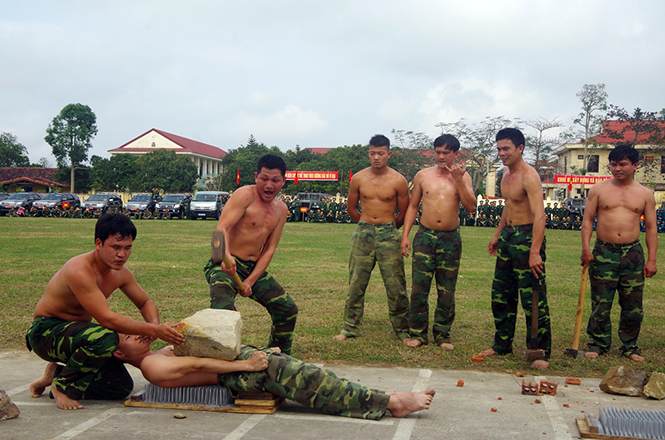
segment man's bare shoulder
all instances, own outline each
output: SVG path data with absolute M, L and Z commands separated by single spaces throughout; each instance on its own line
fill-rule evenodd
M 90 251 L 90 252 L 73 257 L 65 263 L 59 272 L 64 273 L 70 273 L 77 274 L 83 271 L 92 270 L 95 261 L 94 252 L 96 251 Z

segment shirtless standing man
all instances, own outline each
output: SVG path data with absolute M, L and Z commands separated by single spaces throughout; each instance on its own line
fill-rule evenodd
M 546 357 L 532 361 L 531 368 L 546 369 L 549 365 L 549 359 L 551 352 L 551 335 L 549 309 L 547 302 L 545 272 L 545 217 L 541 181 L 536 171 L 523 160 L 522 154 L 524 150 L 525 139 L 520 130 L 513 128 L 506 128 L 499 131 L 496 136 L 498 155 L 505 167 L 501 187 L 501 192 L 506 201 L 502 217 L 494 237 L 487 246 L 489 254 L 497 257 L 492 288 L 492 309 L 496 329 L 493 346 L 479 354 L 483 356 L 511 353 L 517 315 L 517 305 L 520 300 L 526 316 L 526 338 L 528 347 L 531 331 L 532 299 L 533 288 L 538 289 L 538 332 L 539 348 L 544 350 Z
M 259 159 L 255 176 L 256 185 L 248 185 L 236 190 L 225 205 L 216 229 L 224 234 L 227 254 L 232 263 L 232 267 L 225 267 L 223 263 L 214 264 L 211 258 L 204 268 L 205 275 L 210 286 L 211 308 L 235 310 L 235 300 L 237 293 L 244 297 L 248 297 L 265 307 L 271 316 L 272 326 L 268 346 L 279 347 L 286 355 L 291 353 L 293 335 L 298 311 L 296 304 L 277 281 L 266 270 L 278 245 L 288 213 L 288 207 L 277 197 L 285 182 L 286 163 L 279 156 L 268 154 Z M 232 278 L 234 272 L 238 273 L 246 289 L 240 293 Z
M 642 306 L 644 279 L 656 275 L 657 238 L 655 200 L 652 192 L 634 180 L 634 173 L 638 167 L 639 153 L 630 145 L 619 145 L 610 152 L 609 159 L 612 178 L 593 185 L 589 191 L 581 230 L 582 244 L 582 267 L 589 267 L 592 308 L 587 329 L 590 340 L 586 357 L 595 358 L 607 352 L 611 345 L 611 326 L 610 313 L 615 294 L 618 290 L 621 311 L 618 332 L 621 342 L 620 353 L 635 361 L 644 361 L 637 343 L 644 312 Z M 648 258 L 645 265 L 643 251 L 640 241 L 640 219 L 643 214 L 646 231 L 646 242 L 648 249 Z M 596 240 L 593 253 L 590 248 L 594 217 L 597 217 Z
M 444 134 L 435 139 L 434 143 L 437 165 L 420 171 L 415 176 L 410 202 L 405 217 L 401 246 L 402 254 L 408 258 L 411 247 L 409 234 L 418 214 L 419 206 L 422 202 L 420 226 L 413 240 L 412 287 L 410 306 L 410 331 L 412 340 L 407 345 L 417 347 L 428 342 L 429 309 L 428 298 L 433 276 L 435 276 L 437 291 L 437 304 L 434 317 L 433 336 L 437 345 L 446 349 L 454 349 L 450 341 L 450 330 L 455 317 L 455 290 L 461 257 L 462 245 L 459 229 L 459 208 L 460 202 L 469 213 L 473 213 L 476 206 L 476 200 L 473 194 L 472 181 L 463 164 L 459 165 L 455 161 L 459 155 L 460 144 L 458 139 L 449 134 Z
M 158 338 L 174 344 L 183 344 L 184 338 L 169 324 L 160 324 L 157 307 L 138 284 L 131 271 L 124 266 L 129 257 L 137 231 L 131 220 L 120 214 L 106 214 L 97 221 L 95 229 L 95 250 L 72 258 L 52 277 L 34 311 L 34 320 L 26 335 L 26 344 L 42 359 L 49 361 L 46 375 L 53 379 L 51 390 L 59 409 L 79 409 L 83 407 L 79 399 L 123 399 L 133 390 L 133 381 L 124 366 L 111 356 L 118 347 L 118 332 L 139 336 L 148 343 Z M 110 310 L 107 298 L 118 288 L 137 306 L 146 322 L 139 322 Z M 34 382 L 30 387 L 33 397 L 43 393 L 43 385 Z M 91 323 L 93 317 L 99 324 Z
M 409 306 L 403 260 L 400 250 L 400 234 L 398 229 L 402 226 L 409 201 L 408 186 L 406 180 L 401 174 L 386 165 L 391 155 L 389 139 L 382 135 L 375 135 L 370 139 L 368 155 L 372 166 L 360 171 L 352 177 L 347 202 L 347 213 L 358 225 L 352 239 L 349 266 L 349 289 L 347 295 L 341 332 L 333 338 L 339 342 L 356 336 L 364 311 L 364 302 L 365 292 L 374 266 L 378 263 L 387 293 L 390 321 L 397 336 L 405 343 L 410 342 L 408 316 Z M 357 208 L 360 201 L 362 214 Z

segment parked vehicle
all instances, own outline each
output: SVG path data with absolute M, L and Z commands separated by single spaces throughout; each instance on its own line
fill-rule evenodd
M 61 210 L 68 209 L 74 210 L 81 205 L 80 199 L 76 194 L 70 193 L 50 193 L 45 195 L 42 199 L 34 202 L 33 205 L 37 210 L 53 209 L 57 205 Z
M 5 215 L 12 211 L 22 207 L 27 211 L 32 207 L 34 202 L 41 199 L 41 196 L 39 194 L 32 192 L 18 192 L 13 194 L 4 200 L 0 204 L 0 215 Z
M 103 212 L 105 212 L 111 207 L 122 209 L 123 205 L 122 199 L 119 195 L 115 194 L 98 193 L 92 195 L 81 204 L 81 210 L 92 210 L 99 209 Z
M 170 214 L 183 220 L 187 204 L 191 198 L 191 194 L 185 193 L 187 194 L 168 194 L 163 197 L 162 200 L 155 205 L 156 212 L 163 214 Z
M 1 202 L 5 200 L 10 197 L 10 194 L 9 194 L 5 192 L 0 192 L 0 202 Z
M 155 206 L 159 200 L 154 198 L 153 198 L 152 194 L 144 193 L 134 195 L 125 205 L 125 208 L 132 214 L 139 212 L 143 212 L 149 210 L 152 214 L 155 210 Z
M 574 216 L 578 216 L 583 218 L 585 209 L 586 199 L 582 198 L 568 198 L 564 200 L 564 206 L 568 211 L 570 217 Z
M 216 191 L 197 191 L 192 199 L 190 206 L 190 219 L 194 220 L 198 218 L 212 218 L 219 219 L 224 204 L 223 199 L 224 196 L 228 196 L 228 192 Z
M 320 210 L 320 205 L 324 199 L 330 200 L 330 195 L 325 193 L 306 193 L 302 192 L 297 194 L 297 197 L 300 201 L 301 212 L 307 213 Z

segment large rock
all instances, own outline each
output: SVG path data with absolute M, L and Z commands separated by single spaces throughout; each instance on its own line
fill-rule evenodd
M 191 356 L 206 357 L 227 360 L 233 360 L 239 355 L 241 346 L 242 320 L 239 312 L 227 310 L 209 309 L 204 309 L 187 318 L 183 319 L 178 325 L 178 329 L 185 338 L 185 343 L 181 346 L 174 349 L 175 354 L 179 356 Z
M 649 397 L 661 400 L 665 398 L 665 374 L 656 372 L 652 373 L 648 383 L 644 388 L 643 395 Z
M 0 390 L 0 421 L 7 420 L 15 418 L 19 416 L 20 412 L 17 406 L 11 401 L 9 397 L 4 390 Z
M 608 393 L 625 395 L 630 396 L 641 396 L 646 382 L 647 382 L 647 377 L 645 373 L 620 366 L 616 366 L 610 368 L 604 377 L 599 386 L 601 390 Z

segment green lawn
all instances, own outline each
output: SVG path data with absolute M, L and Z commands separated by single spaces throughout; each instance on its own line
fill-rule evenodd
M 287 223 L 279 247 L 269 269 L 297 302 L 299 309 L 293 356 L 308 360 L 379 365 L 514 372 L 527 370 L 529 364 L 522 356 L 525 346 L 524 314 L 520 311 L 513 355 L 489 358 L 484 364 L 471 364 L 471 355 L 488 347 L 492 341 L 494 329 L 490 305 L 490 290 L 495 259 L 487 254 L 487 245 L 494 232 L 493 228 L 462 227 L 463 255 L 457 289 L 457 315 L 452 334 L 455 351 L 443 353 L 432 344 L 415 350 L 404 347 L 393 334 L 388 318 L 385 291 L 377 268 L 367 290 L 362 336 L 342 343 L 333 342 L 332 337 L 339 332 L 348 279 L 347 270 L 349 242 L 356 225 Z M 0 246 L 3 264 L 0 270 L 0 349 L 23 348 L 23 336 L 31 321 L 33 309 L 50 277 L 71 257 L 93 249 L 94 219 L 17 218 L 0 217 Z M 665 319 L 665 289 L 660 274 L 646 282 L 644 302 L 646 313 L 639 342 L 648 361 L 642 366 L 618 357 L 616 343 L 608 355 L 596 361 L 563 357 L 564 349 L 571 346 L 581 272 L 579 264 L 580 235 L 578 231 L 547 230 L 547 277 L 553 336 L 552 374 L 583 376 L 601 376 L 611 365 L 630 364 L 650 371 L 664 371 Z M 209 256 L 210 237 L 215 221 L 143 221 L 136 222 L 139 233 L 128 266 L 159 308 L 163 320 L 176 321 L 209 305 L 208 288 L 201 269 Z M 236 305 L 243 315 L 246 343 L 261 345 L 266 343 L 270 324 L 268 314 L 251 300 L 239 298 Z M 119 291 L 109 299 L 113 310 L 138 318 L 138 313 Z M 587 291 L 581 346 L 586 344 L 585 328 L 589 313 L 589 299 Z M 410 291 L 410 260 L 407 260 L 407 279 Z M 615 306 L 613 324 L 616 330 L 618 314 Z M 659 251 L 659 263 L 664 261 L 662 247 Z M 435 292 L 430 295 L 433 310 Z

